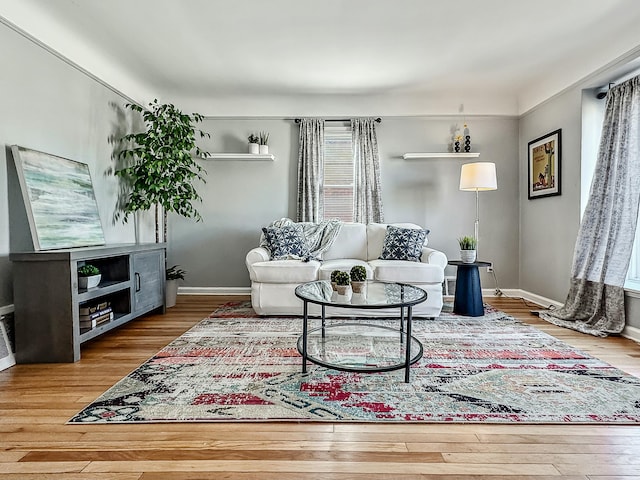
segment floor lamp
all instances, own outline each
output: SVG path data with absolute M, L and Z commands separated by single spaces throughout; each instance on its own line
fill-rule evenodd
M 497 190 L 497 181 L 495 163 L 489 162 L 478 162 L 474 163 L 463 164 L 461 169 L 459 189 L 463 191 L 475 191 L 476 195 L 476 217 L 474 227 L 474 236 L 476 240 L 476 253 L 479 257 L 478 251 L 479 239 L 479 197 L 478 192 L 482 191 Z

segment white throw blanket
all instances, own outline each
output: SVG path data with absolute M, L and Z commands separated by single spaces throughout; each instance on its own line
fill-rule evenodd
M 281 227 L 298 224 L 302 226 L 303 231 L 310 253 L 310 257 L 305 261 L 312 260 L 320 260 L 320 256 L 331 247 L 340 231 L 342 225 L 342 221 L 338 219 L 333 219 L 325 220 L 319 223 L 305 222 L 295 222 L 287 217 L 270 223 L 270 227 Z M 263 234 L 260 241 L 260 246 L 269 248 Z

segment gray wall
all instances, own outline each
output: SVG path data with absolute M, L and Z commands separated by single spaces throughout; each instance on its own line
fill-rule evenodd
M 199 206 L 204 222 L 198 223 L 171 215 L 169 221 L 169 263 L 181 265 L 188 273 L 184 286 L 201 287 L 248 287 L 250 281 L 243 261 L 247 251 L 257 245 L 261 227 L 280 217 L 295 217 L 298 127 L 292 120 L 263 118 L 254 120 L 224 119 L 207 119 L 202 128 L 212 134 L 212 138 L 202 145 L 211 152 L 246 152 L 246 137 L 253 131 L 267 130 L 270 134 L 270 152 L 276 156 L 275 162 L 206 160 L 201 163 L 208 172 L 207 183 L 198 188 L 204 202 Z M 380 155 L 385 220 L 389 222 L 414 222 L 430 229 L 429 241 L 432 246 L 442 250 L 452 259 L 458 258 L 457 237 L 473 233 L 475 214 L 475 194 L 458 190 L 460 167 L 465 161 L 461 159 L 436 159 L 402 160 L 402 154 L 408 152 L 446 152 L 451 127 L 459 118 L 385 117 L 377 127 Z M 467 119 L 471 130 L 473 150 L 481 152 L 479 160 L 496 162 L 497 166 L 499 190 L 480 194 L 481 213 L 480 248 L 482 258 L 494 262 L 501 288 L 518 288 L 518 122 L 517 118 L 474 117 Z M 487 289 L 494 286 L 492 278 L 486 277 L 483 284 Z M 456 275 L 451 268 L 448 274 Z
M 575 88 L 542 105 L 520 119 L 520 125 L 520 282 L 520 288 L 563 303 L 569 287 L 570 270 L 580 218 L 581 90 Z M 562 129 L 561 184 L 561 195 L 528 200 L 528 142 L 557 129 Z
M 10 250 L 29 249 L 28 243 L 17 239 L 29 238 L 26 232 L 15 231 L 21 228 L 19 221 L 10 236 L 10 217 L 19 217 L 24 207 L 16 202 L 16 187 L 12 159 L 7 147 L 16 144 L 86 163 L 90 168 L 107 243 L 134 242 L 133 224 L 124 225 L 112 222 L 119 185 L 107 171 L 112 165 L 111 157 L 112 147 L 108 141 L 109 136 L 120 133 L 123 126 L 130 122 L 120 108 L 127 100 L 95 81 L 5 25 L 0 23 L 0 44 L 2 48 L 3 73 L 0 77 L 0 144 L 0 216 L 0 306 L 12 303 L 12 290 L 11 267 L 8 257 Z M 149 239 L 149 221 L 145 218 L 143 239 Z

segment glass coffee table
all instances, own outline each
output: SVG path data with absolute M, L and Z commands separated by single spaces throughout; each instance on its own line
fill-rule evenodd
M 426 300 L 428 295 L 423 289 L 409 285 L 396 283 L 368 282 L 363 292 L 359 294 L 338 295 L 328 281 L 315 281 L 300 285 L 295 290 L 295 295 L 303 301 L 303 331 L 298 340 L 297 347 L 302 357 L 302 372 L 307 373 L 307 360 L 322 366 L 342 371 L 361 372 L 384 372 L 405 368 L 405 382 L 409 382 L 410 366 L 423 356 L 423 345 L 411 335 L 412 315 L 412 307 Z M 400 308 L 399 328 L 363 322 L 345 320 L 326 325 L 326 306 L 350 309 L 373 309 Z M 321 326 L 309 330 L 309 303 L 321 305 Z

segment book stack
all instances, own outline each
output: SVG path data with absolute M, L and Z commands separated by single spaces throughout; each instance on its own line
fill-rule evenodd
M 84 330 L 94 328 L 104 323 L 114 319 L 114 314 L 109 302 L 102 302 L 98 304 L 81 306 L 79 312 L 80 329 Z

